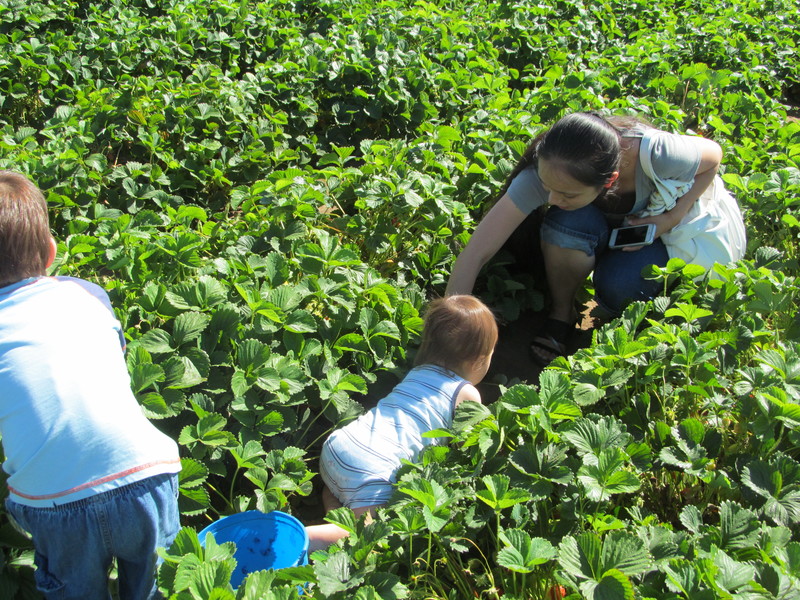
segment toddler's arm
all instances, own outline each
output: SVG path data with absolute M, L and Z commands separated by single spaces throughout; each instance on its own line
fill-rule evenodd
M 480 394 L 474 386 L 470 384 L 467 384 L 462 387 L 457 396 L 455 402 L 455 406 L 459 405 L 465 401 L 472 401 L 476 402 L 481 403 L 481 399 Z
M 349 536 L 349 533 L 344 529 L 333 523 L 325 523 L 325 524 L 305 526 L 309 539 L 309 555 L 315 551 L 327 549 L 330 545 L 345 537 Z M 363 507 L 352 509 L 357 518 L 363 514 L 368 512 L 367 523 L 377 516 L 377 508 L 384 505 L 375 505 L 373 506 Z

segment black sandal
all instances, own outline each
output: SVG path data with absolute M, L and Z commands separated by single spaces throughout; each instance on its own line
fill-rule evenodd
M 567 346 L 571 334 L 575 328 L 575 323 L 562 321 L 548 317 L 544 322 L 535 335 L 530 347 L 530 354 L 533 361 L 541 367 L 545 367 L 558 357 L 567 355 Z M 542 350 L 546 354 L 542 356 Z

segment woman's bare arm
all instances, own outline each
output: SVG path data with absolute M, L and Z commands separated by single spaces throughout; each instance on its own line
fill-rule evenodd
M 446 295 L 463 294 L 468 294 L 472 292 L 477 276 L 482 267 L 489 261 L 527 216 L 514 203 L 507 194 L 498 201 L 481 221 L 466 246 L 456 259 L 446 290 Z

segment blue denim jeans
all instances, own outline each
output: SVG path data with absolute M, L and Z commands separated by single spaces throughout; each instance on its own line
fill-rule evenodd
M 32 535 L 35 548 L 36 580 L 37 588 L 49 599 L 102 600 L 110 598 L 108 576 L 112 558 L 117 558 L 119 596 L 123 600 L 139 600 L 159 598 L 155 578 L 158 561 L 156 548 L 170 546 L 180 528 L 177 501 L 178 486 L 177 475 L 165 473 L 91 497 L 55 507 L 31 507 L 6 500 L 6 508 L 17 524 Z
M 542 241 L 559 247 L 580 250 L 590 256 L 596 256 L 593 279 L 597 303 L 613 315 L 619 315 L 628 303 L 638 300 L 648 300 L 661 291 L 661 283 L 647 280 L 641 277 L 642 268 L 649 265 L 665 266 L 668 260 L 668 252 L 660 238 L 636 251 L 628 251 L 609 249 L 608 244 L 612 224 L 602 211 L 591 204 L 577 210 L 567 211 L 553 206 L 548 209 L 541 230 Z

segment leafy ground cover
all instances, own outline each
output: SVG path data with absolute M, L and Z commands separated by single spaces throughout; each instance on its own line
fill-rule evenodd
M 59 247 L 57 271 L 95 280 L 109 290 L 129 341 L 128 364 L 137 396 L 151 420 L 179 441 L 183 458 L 180 501 L 185 526 L 159 575 L 163 590 L 179 599 L 292 598 L 305 583 L 305 598 L 398 598 L 787 599 L 800 595 L 800 327 L 797 310 L 800 165 L 798 2 L 790 0 L 674 3 L 626 0 L 526 2 L 280 1 L 105 0 L 100 2 L 1 0 L 0 16 L 0 167 L 26 171 L 47 194 Z M 356 522 L 346 509 L 330 517 L 354 533 L 342 546 L 314 555 L 311 566 L 249 576 L 238 592 L 228 589 L 233 550 L 228 544 L 200 549 L 195 532 L 217 517 L 253 508 L 309 514 L 317 507 L 316 455 L 330 429 L 357 415 L 409 365 L 421 327 L 420 312 L 429 298 L 442 293 L 452 261 L 530 138 L 566 110 L 633 112 L 668 130 L 692 130 L 717 140 L 725 151 L 723 177 L 744 210 L 750 242 L 746 260 L 710 278 L 679 262 L 651 273 L 664 281 L 665 294 L 595 331 L 591 345 L 529 377 L 494 368 L 494 404 L 460 409 L 447 447 L 435 447 L 403 472 L 395 500 L 374 523 Z M 511 324 L 545 304 L 542 280 L 514 268 L 511 251 L 498 257 L 481 279 L 479 293 Z M 0 516 L 0 597 L 37 597 L 31 582 L 32 547 Z

